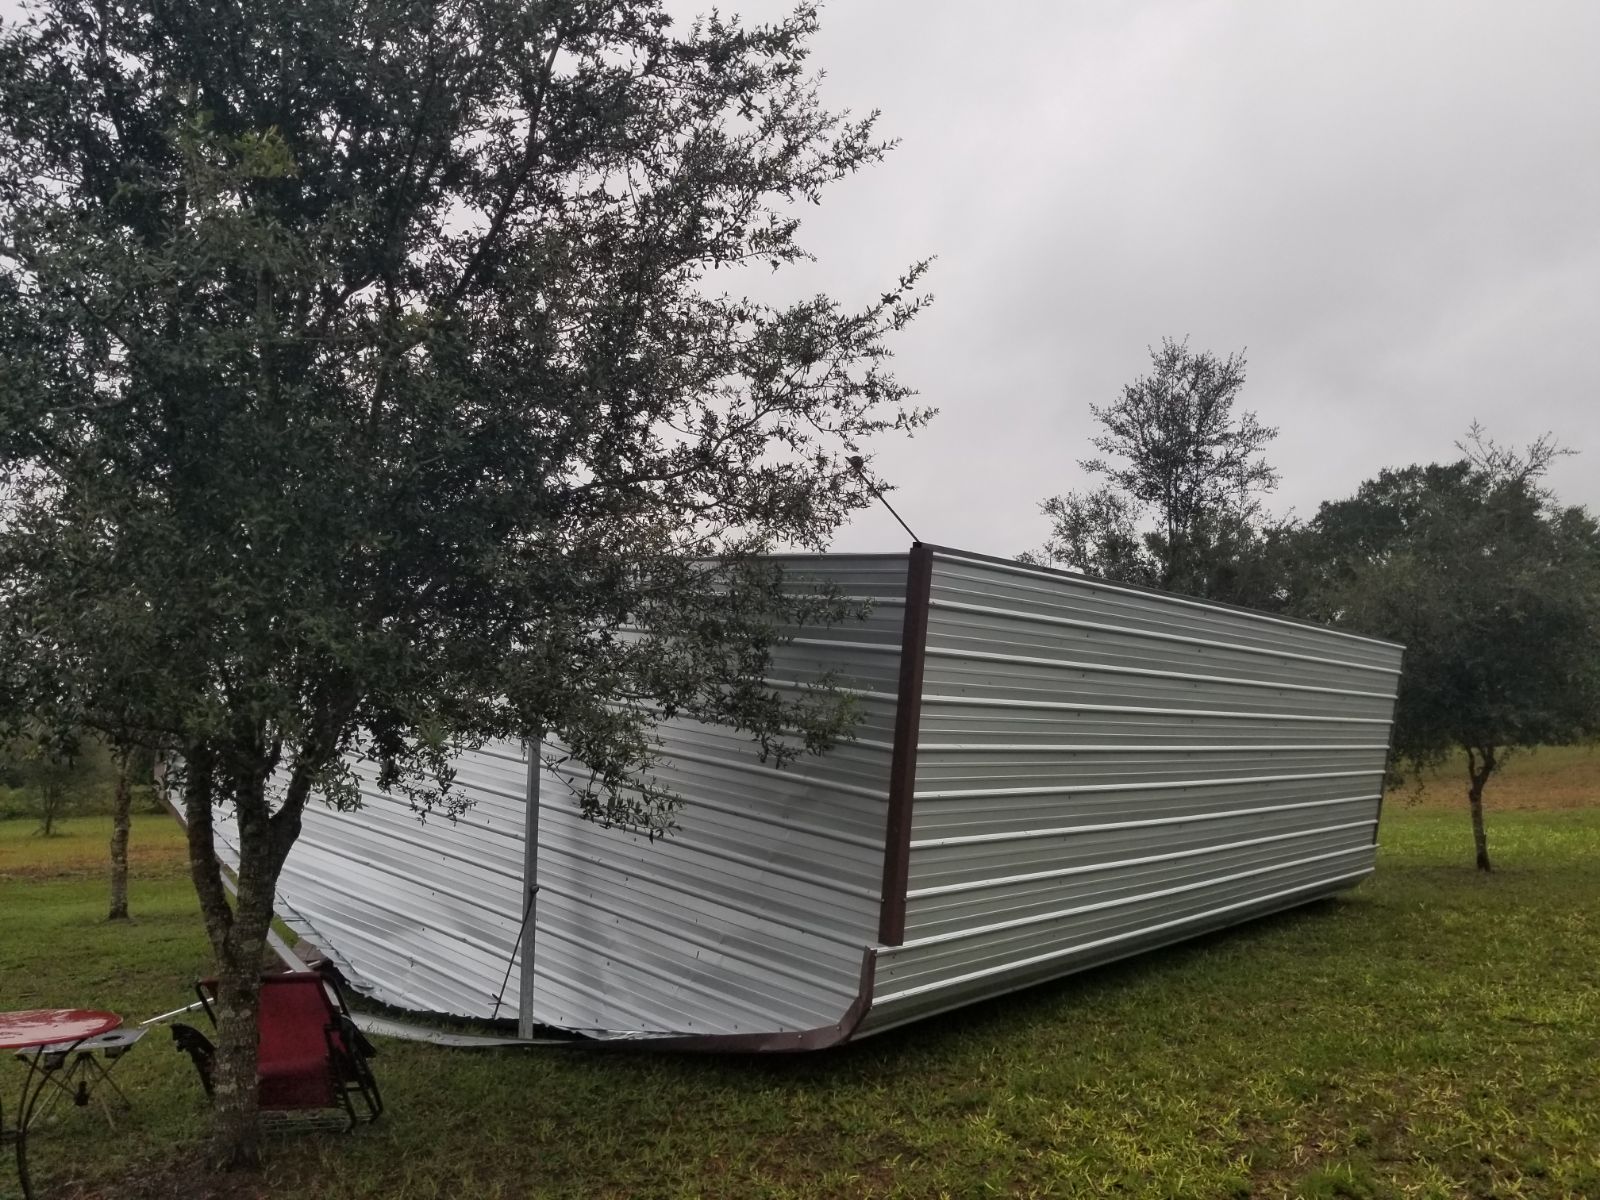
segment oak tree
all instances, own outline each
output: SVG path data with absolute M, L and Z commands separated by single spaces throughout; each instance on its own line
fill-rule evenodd
M 255 1007 L 275 884 L 312 797 L 355 804 L 354 753 L 422 808 L 454 805 L 447 762 L 457 746 L 544 729 L 585 763 L 595 782 L 576 802 L 595 818 L 665 829 L 675 799 L 652 780 L 653 719 L 686 716 L 738 727 L 780 761 L 847 735 L 851 713 L 833 689 L 785 690 L 770 682 L 769 655 L 795 622 L 843 619 L 843 598 L 793 591 L 763 554 L 779 547 L 818 548 L 869 495 L 847 459 L 926 419 L 886 368 L 887 338 L 922 306 L 916 265 L 856 310 L 821 295 L 778 306 L 739 294 L 740 267 L 780 268 L 804 257 L 797 214 L 831 183 L 884 154 L 872 120 L 825 110 L 805 58 L 818 21 L 811 6 L 762 27 L 713 16 L 680 28 L 657 0 L 261 0 L 247 4 L 42 0 L 0 36 L 0 682 L 43 720 L 71 720 L 177 756 L 190 859 L 220 982 L 216 1092 L 225 1160 L 255 1162 Z M 214 852 L 214 813 L 226 809 L 238 829 L 238 899 L 229 902 Z
M 1025 557 L 1031 561 L 1057 563 L 1095 576 L 1230 601 L 1268 603 L 1273 584 L 1260 562 L 1277 528 L 1263 516 L 1260 497 L 1274 489 L 1279 478 L 1263 457 L 1266 446 L 1277 435 L 1250 411 L 1234 412 L 1247 375 L 1243 353 L 1221 357 L 1169 338 L 1151 352 L 1151 372 L 1126 386 L 1116 403 L 1090 408 L 1102 431 L 1091 440 L 1101 456 L 1078 462 L 1081 471 L 1104 480 L 1097 489 L 1052 496 L 1040 505 L 1053 527 L 1045 547 Z
M 1561 505 L 1540 481 L 1559 449 L 1548 435 L 1522 451 L 1499 446 L 1474 427 L 1455 462 L 1383 471 L 1346 500 L 1323 504 L 1304 532 L 1316 574 L 1301 586 L 1298 611 L 1406 644 L 1392 743 L 1392 764 L 1406 772 L 1438 767 L 1454 754 L 1464 755 L 1476 865 L 1491 869 L 1484 813 L 1484 788 L 1513 752 L 1545 745 L 1577 743 L 1600 735 L 1600 523 L 1582 507 Z

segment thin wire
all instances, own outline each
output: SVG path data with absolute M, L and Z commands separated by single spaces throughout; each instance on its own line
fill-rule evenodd
M 912 539 L 914 543 L 920 543 L 920 539 L 893 507 L 881 491 L 866 474 L 864 460 L 859 456 L 852 456 L 846 460 L 851 468 Z
M 509 977 L 516 958 L 533 905 L 538 886 L 528 890 L 524 912 L 510 956 L 500 991 L 495 994 L 495 1004 L 490 1020 L 496 1019 L 502 1003 L 504 993 L 509 982 Z

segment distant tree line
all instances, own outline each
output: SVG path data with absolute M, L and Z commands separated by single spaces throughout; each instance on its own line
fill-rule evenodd
M 17 727 L 9 737 L 0 737 L 0 819 L 36 819 L 38 836 L 54 837 L 63 818 L 86 813 L 111 815 L 112 833 L 109 845 L 109 920 L 127 919 L 129 914 L 128 853 L 132 815 L 136 803 L 159 813 L 165 804 L 153 784 L 155 754 L 135 747 L 118 750 L 82 728 L 27 721 L 0 712 L 0 723 Z
M 1223 358 L 1170 339 L 1152 351 L 1151 369 L 1109 406 L 1090 408 L 1102 431 L 1091 442 L 1101 456 L 1078 464 L 1099 486 L 1050 498 L 1041 505 L 1053 524 L 1048 542 L 1022 559 L 1273 611 L 1401 642 L 1407 647 L 1389 761 L 1392 776 L 1415 775 L 1460 753 L 1465 757 L 1476 864 L 1491 869 L 1483 813 L 1484 786 L 1515 751 L 1600 737 L 1600 523 L 1582 507 L 1562 504 L 1542 481 L 1552 461 L 1568 452 L 1547 434 L 1522 450 L 1499 445 L 1474 423 L 1449 462 L 1385 469 L 1346 499 L 1324 502 L 1308 521 L 1271 517 L 1261 504 L 1280 479 L 1264 454 L 1276 431 L 1235 406 L 1247 372 L 1243 352 Z

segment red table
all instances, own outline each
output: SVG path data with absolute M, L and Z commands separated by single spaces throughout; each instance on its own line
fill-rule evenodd
M 115 1013 L 83 1009 L 42 1009 L 0 1013 L 0 1051 L 34 1051 L 20 1056 L 27 1066 L 18 1107 L 17 1125 L 15 1131 L 17 1171 L 25 1200 L 32 1198 L 26 1153 L 28 1127 L 40 1096 L 53 1073 L 61 1068 L 82 1044 L 120 1026 L 122 1018 Z M 0 1112 L 0 1132 L 4 1131 L 3 1112 Z

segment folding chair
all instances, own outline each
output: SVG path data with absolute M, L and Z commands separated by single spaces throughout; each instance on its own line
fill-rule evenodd
M 262 976 L 258 1022 L 258 1069 L 259 1107 L 266 1112 L 344 1108 L 347 1131 L 360 1120 L 373 1121 L 384 1111 L 380 1092 L 367 1060 L 377 1052 L 352 1019 L 336 978 L 315 972 L 292 972 Z M 208 1096 L 212 1094 L 212 1066 L 215 1050 L 209 1039 L 189 1025 L 172 1025 L 176 1049 L 191 1056 Z M 214 1027 L 215 980 L 203 980 L 195 989 Z M 358 1115 L 356 1102 L 359 1098 L 364 1113 Z

